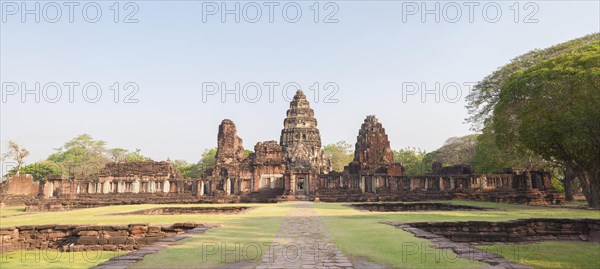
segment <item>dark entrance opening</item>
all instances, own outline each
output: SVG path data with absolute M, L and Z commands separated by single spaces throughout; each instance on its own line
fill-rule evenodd
M 305 194 L 305 179 L 303 178 L 298 178 L 298 180 L 296 184 L 296 193 L 299 194 Z

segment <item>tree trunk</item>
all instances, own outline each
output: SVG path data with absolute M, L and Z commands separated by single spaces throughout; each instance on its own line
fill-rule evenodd
M 564 187 L 565 196 L 565 200 L 568 201 L 574 201 L 573 196 L 572 183 L 576 176 L 575 172 L 570 168 L 564 168 L 563 171 L 564 177 L 561 181 Z
M 592 173 L 581 172 L 583 173 L 579 173 L 578 179 L 579 178 L 582 186 L 583 192 L 586 197 L 589 207 L 596 208 L 600 208 L 600 175 Z
M 590 207 L 595 208 L 600 208 L 600 175 L 596 174 L 590 174 L 589 177 L 590 195 L 590 199 L 588 199 L 588 203 Z

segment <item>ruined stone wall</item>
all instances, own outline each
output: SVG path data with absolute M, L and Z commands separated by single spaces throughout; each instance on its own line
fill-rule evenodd
M 12 175 L 8 180 L 0 183 L 0 206 L 13 206 L 22 205 L 30 201 L 35 200 L 38 195 L 40 191 L 40 185 L 38 182 L 34 182 L 32 176 L 28 174 Z
M 232 203 L 239 202 L 239 197 L 235 196 L 228 197 L 204 196 L 196 196 L 190 193 L 175 194 L 153 193 L 148 193 L 126 194 L 81 194 L 75 199 L 67 199 L 57 198 L 34 200 L 25 202 L 26 212 L 51 211 L 59 211 L 83 208 L 89 208 L 105 206 L 139 204 L 184 204 L 207 203 Z
M 438 162 L 436 162 L 432 164 L 432 170 L 433 174 L 442 175 L 448 175 L 469 174 L 475 174 L 474 169 L 472 165 L 462 164 L 455 165 L 449 166 L 442 166 L 442 164 Z
M 221 165 L 238 164 L 243 160 L 244 156 L 243 140 L 237 135 L 237 130 L 234 122 L 228 119 L 222 121 L 219 127 L 217 142 L 218 148 L 216 155 L 216 164 L 217 166 Z
M 223 196 L 233 194 L 237 194 L 240 184 L 240 176 L 249 174 L 248 160 L 244 155 L 243 140 L 237 134 L 237 129 L 234 122 L 228 119 L 224 119 L 219 126 L 217 141 L 218 148 L 215 158 L 215 166 L 210 173 L 209 178 L 211 182 L 210 186 L 212 195 L 219 196 Z
M 495 210 L 497 209 L 475 206 L 463 205 L 459 205 L 447 203 L 440 203 L 425 202 L 421 203 L 370 203 L 352 204 L 351 206 L 360 210 L 365 210 L 377 212 L 390 212 L 413 211 L 453 211 L 457 210 L 462 211 L 480 211 Z
M 252 188 L 258 191 L 261 187 L 264 188 L 267 186 L 261 186 L 261 177 L 273 178 L 277 178 L 277 182 L 273 184 L 275 188 L 283 188 L 283 176 L 286 172 L 286 159 L 282 147 L 275 141 L 258 142 L 254 148 L 254 154 L 250 156 L 251 168 L 252 173 L 251 177 L 254 179 Z
M 7 182 L 1 183 L 6 185 L 2 188 L 4 189 L 4 194 L 13 195 L 37 195 L 39 190 L 39 183 L 33 181 L 32 175 L 28 174 L 20 174 L 18 175 L 13 175 L 8 178 Z
M 376 201 L 417 201 L 438 199 L 443 200 L 456 199 L 537 205 L 544 205 L 559 204 L 564 199 L 562 195 L 553 189 L 551 183 L 544 180 L 540 177 L 536 178 L 517 174 L 467 175 L 388 176 L 384 174 L 360 174 L 356 175 L 341 173 L 343 174 L 331 173 L 333 174 L 320 176 L 316 194 L 322 201 L 333 202 Z M 538 181 L 539 188 L 530 188 L 526 181 Z
M 0 228 L 0 239 L 1 243 L 0 252 L 6 252 L 18 250 L 26 250 L 55 249 L 61 251 L 76 251 L 99 250 L 115 251 L 118 250 L 132 250 L 144 246 L 152 244 L 162 238 L 183 233 L 194 228 L 204 226 L 203 224 L 189 223 L 177 223 L 169 226 L 161 226 L 145 224 L 113 225 L 58 225 L 54 224 L 44 225 L 26 225 L 15 227 Z
M 137 161 L 133 162 L 116 162 L 108 163 L 99 173 L 97 178 L 106 180 L 121 179 L 160 179 L 160 180 L 176 178 L 180 179 L 182 176 L 180 172 L 172 166 L 172 164 L 168 161 L 163 161 L 159 162 L 153 161 Z
M 530 219 L 523 219 L 500 222 L 472 221 L 462 222 L 429 222 L 403 223 L 400 225 L 406 225 L 439 235 L 441 235 L 455 242 L 519 242 L 549 240 L 568 240 L 600 242 L 600 219 L 557 219 L 534 218 Z

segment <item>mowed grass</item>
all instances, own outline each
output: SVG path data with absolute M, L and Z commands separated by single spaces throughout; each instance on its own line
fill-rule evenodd
M 138 223 L 161 224 L 171 224 L 179 222 L 193 222 L 215 224 L 221 223 L 229 220 L 244 217 L 247 213 L 237 214 L 192 214 L 170 215 L 111 215 L 117 213 L 121 213 L 153 208 L 166 207 L 210 207 L 237 206 L 229 204 L 172 204 L 168 205 L 152 204 L 145 204 L 141 205 L 133 205 L 113 206 L 66 211 L 50 212 L 40 212 L 32 214 L 26 214 L 4 218 L 0 218 L 0 227 L 27 225 L 50 224 L 125 224 Z M 258 204 L 239 204 L 239 206 L 262 207 L 267 207 L 272 205 Z M 255 209 L 250 209 L 250 212 Z
M 429 241 L 417 238 L 402 230 L 387 225 L 379 224 L 379 222 L 389 221 L 398 222 L 418 222 L 425 221 L 429 222 L 477 220 L 486 221 L 502 221 L 515 219 L 540 217 L 549 218 L 600 218 L 600 212 L 593 210 L 582 210 L 536 207 L 520 205 L 465 201 L 442 201 L 451 203 L 495 208 L 499 211 L 439 211 L 417 212 L 376 212 L 360 211 L 350 207 L 346 204 L 318 203 L 314 205 L 335 242 L 346 255 L 366 258 L 373 262 L 388 264 L 396 268 L 460 268 L 485 267 L 485 264 L 462 259 L 457 259 L 453 252 L 433 250 L 430 246 Z M 559 255 L 541 252 L 539 256 L 549 255 L 566 265 L 577 267 L 577 263 L 571 263 L 572 259 L 569 255 Z M 598 246 L 599 244 L 577 245 L 587 251 L 591 247 Z M 588 258 L 588 262 L 594 260 L 596 256 Z M 565 242 L 552 242 L 560 245 Z
M 571 242 L 548 241 L 531 244 L 499 244 L 487 246 L 477 246 L 486 251 L 496 253 L 501 255 L 508 259 L 522 263 L 528 264 L 538 268 L 600 268 L 600 244 L 596 243 L 582 242 Z
M 60 252 L 53 250 L 31 250 L 29 251 L 19 251 L 0 254 L 0 268 L 5 269 L 36 268 L 59 269 L 70 269 L 87 268 L 92 267 L 111 258 L 125 254 L 126 252 L 99 251 L 79 252 Z
M 269 247 L 280 227 L 284 217 L 288 214 L 291 204 L 287 203 L 280 204 L 270 204 L 258 207 L 254 210 L 244 214 L 243 217 L 230 219 L 222 223 L 220 228 L 210 230 L 203 234 L 185 240 L 180 244 L 157 253 L 145 257 L 143 261 L 135 264 L 132 268 L 208 268 L 227 263 L 240 264 L 252 267 L 262 261 L 262 256 L 268 251 Z
M 5 207 L 0 207 L 0 216 L 5 216 L 21 214 L 25 213 L 25 207 L 23 206 L 9 206 Z
M 182 241 L 182 244 L 154 255 L 147 256 L 148 261 L 141 262 L 138 267 L 170 268 L 175 267 L 206 267 L 232 261 L 235 255 L 226 255 L 227 259 L 221 260 L 220 246 L 225 246 L 228 250 L 234 249 L 236 243 L 246 247 L 244 254 L 249 258 L 254 258 L 259 250 L 253 247 L 253 243 L 263 244 L 272 241 L 281 224 L 283 218 L 289 210 L 289 204 L 239 204 L 239 206 L 249 206 L 254 207 L 240 214 L 199 214 L 177 215 L 111 215 L 111 214 L 127 212 L 159 207 L 226 206 L 237 206 L 229 204 L 159 205 L 147 204 L 103 207 L 60 212 L 44 212 L 0 218 L 0 227 L 27 225 L 50 224 L 128 224 L 132 223 L 169 224 L 180 222 L 193 222 L 209 224 L 219 224 L 219 228 L 209 230 L 204 234 Z M 123 253 L 104 252 L 74 253 L 74 259 L 64 253 L 59 256 L 59 252 L 51 251 L 41 253 L 37 251 L 19 251 L 3 254 L 0 260 L 0 268 L 88 268 Z M 204 256 L 202 250 L 204 245 L 208 251 Z

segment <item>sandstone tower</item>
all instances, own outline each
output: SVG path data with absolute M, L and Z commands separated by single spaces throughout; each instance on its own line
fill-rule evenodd
M 298 90 L 290 104 L 290 108 L 287 111 L 287 115 L 284 121 L 284 127 L 281 132 L 280 143 L 283 149 L 288 164 L 288 168 L 307 169 L 313 170 L 317 173 L 326 173 L 330 171 L 329 161 L 324 158 L 319 131 L 317 127 L 317 121 L 314 116 L 314 112 L 302 91 Z
M 394 159 L 389 140 L 384 128 L 377 118 L 373 115 L 368 115 L 364 121 L 357 137 L 357 141 L 355 145 L 354 158 L 347 168 L 349 172 L 355 174 L 361 171 L 371 173 L 384 173 L 390 175 L 403 175 L 403 167 L 398 163 L 394 163 Z
M 219 127 L 218 138 L 217 142 L 218 146 L 217 152 L 215 157 L 217 165 L 222 165 L 239 164 L 243 160 L 244 156 L 243 140 L 237 135 L 237 130 L 235 124 L 232 120 L 226 119 L 222 121 Z

